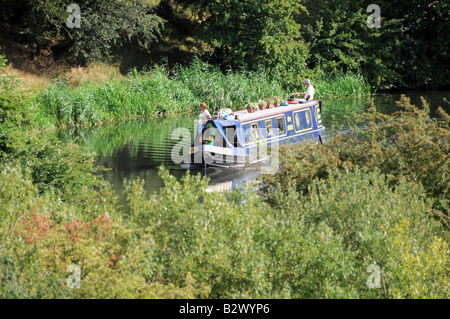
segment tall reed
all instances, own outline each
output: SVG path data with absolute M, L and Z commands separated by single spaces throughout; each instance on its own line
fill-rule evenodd
M 314 86 L 316 89 L 316 93 L 318 98 L 325 98 L 341 96 L 361 96 L 365 95 L 370 94 L 371 90 L 369 83 L 360 75 L 352 73 L 347 73 L 343 74 L 339 74 L 329 78 L 323 75 L 314 80 Z
M 190 68 L 181 67 L 177 67 L 175 71 L 174 79 L 182 82 L 200 99 L 206 102 L 212 109 L 216 109 L 225 107 L 236 108 L 242 107 L 249 102 L 255 101 L 273 96 L 283 95 L 286 99 L 289 93 L 280 82 L 275 80 L 262 69 L 255 71 L 249 71 L 242 69 L 237 71 L 229 70 L 225 74 L 217 68 L 195 59 Z
M 190 67 L 177 66 L 174 70 L 169 70 L 163 66 L 155 66 L 151 70 L 133 74 L 119 78 L 112 76 L 109 80 L 95 83 L 88 81 L 73 89 L 61 80 L 58 80 L 36 99 L 41 117 L 57 125 L 64 124 L 89 123 L 102 122 L 124 118 L 162 114 L 172 114 L 186 112 L 196 112 L 200 102 L 206 102 L 210 111 L 225 107 L 229 107 L 236 110 L 244 108 L 245 104 L 274 96 L 281 96 L 286 100 L 292 92 L 283 81 L 283 77 L 270 75 L 263 69 L 252 71 L 242 69 L 223 72 L 218 68 L 205 63 L 195 58 Z M 342 74 L 328 80 L 323 76 L 311 80 L 316 90 L 316 99 L 326 98 L 338 96 L 357 96 L 370 93 L 370 88 L 362 77 L 352 74 Z M 298 89 L 300 91 L 305 89 L 300 82 Z

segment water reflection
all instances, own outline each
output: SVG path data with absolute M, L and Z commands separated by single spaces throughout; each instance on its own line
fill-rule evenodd
M 187 171 L 186 166 L 174 163 L 171 155 L 171 151 L 174 145 L 189 146 L 194 134 L 194 123 L 199 115 L 185 114 L 163 118 L 150 118 L 126 121 L 112 125 L 79 129 L 65 130 L 59 133 L 61 139 L 74 140 L 87 151 L 96 153 L 97 164 L 102 165 L 110 170 L 102 173 L 121 196 L 122 192 L 123 179 L 134 180 L 139 177 L 145 181 L 145 188 L 148 194 L 156 192 L 163 186 L 158 174 L 158 167 L 162 165 L 169 169 L 171 174 L 180 179 Z M 372 105 L 372 97 L 361 97 L 359 98 L 347 98 L 324 100 L 322 109 L 323 121 L 329 134 L 340 130 L 344 130 L 352 124 L 352 114 L 363 112 Z M 200 174 L 211 179 L 210 191 L 220 191 L 243 187 L 243 183 L 254 180 L 260 173 L 260 168 L 252 168 L 241 170 L 235 170 L 212 168 L 190 170 L 190 174 Z M 448 104 L 444 102 L 444 97 L 449 97 L 449 91 L 408 92 L 413 104 L 421 105 L 420 96 L 425 97 L 430 102 L 432 115 L 439 105 L 448 111 Z M 396 94 L 378 94 L 373 96 L 373 103 L 384 113 L 391 113 L 399 109 L 395 102 L 400 99 L 400 93 Z M 182 141 L 178 135 L 174 141 L 171 136 L 175 128 L 183 128 L 188 136 Z
M 393 93 L 381 93 L 373 95 L 374 99 L 374 103 L 377 107 L 380 112 L 387 114 L 391 113 L 398 110 L 397 106 L 396 101 L 400 100 L 401 95 L 404 94 L 411 99 L 411 104 L 421 107 L 422 103 L 421 99 L 422 97 L 429 103 L 430 107 L 430 114 L 433 118 L 437 116 L 436 110 L 440 105 L 448 113 L 450 109 L 450 105 L 443 99 L 450 99 L 450 91 L 444 91 L 430 90 L 428 91 L 412 91 Z

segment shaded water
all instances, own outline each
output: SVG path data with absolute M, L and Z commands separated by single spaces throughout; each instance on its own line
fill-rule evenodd
M 88 152 L 95 152 L 97 164 L 106 167 L 108 171 L 102 173 L 106 180 L 110 182 L 120 195 L 122 195 L 123 179 L 134 180 L 139 177 L 145 181 L 145 188 L 148 194 L 156 192 L 163 186 L 158 174 L 158 167 L 164 165 L 176 178 L 181 178 L 187 171 L 186 165 L 175 164 L 180 158 L 171 154 L 172 148 L 176 145 L 190 145 L 189 135 L 193 139 L 194 124 L 199 114 L 184 114 L 162 118 L 152 118 L 132 120 L 128 120 L 118 124 L 88 128 L 60 131 L 60 138 L 73 140 Z M 359 98 L 342 98 L 322 101 L 323 124 L 332 132 L 347 127 L 351 122 L 351 115 L 356 112 L 361 113 L 371 106 L 371 97 L 363 97 Z M 190 173 L 195 174 L 199 173 L 210 178 L 210 190 L 227 190 L 237 187 L 241 187 L 242 183 L 253 180 L 260 174 L 260 168 L 234 170 L 213 168 L 190 170 Z M 450 99 L 450 91 L 424 91 L 422 92 L 407 92 L 407 96 L 411 97 L 411 104 L 422 105 L 420 98 L 422 95 L 430 104 L 430 108 L 433 115 L 438 106 L 442 106 L 448 112 L 449 104 L 444 102 L 444 98 Z M 382 113 L 391 113 L 398 110 L 395 101 L 399 101 L 400 93 L 394 94 L 373 94 L 374 103 Z M 182 141 L 180 135 L 171 136 L 176 128 L 182 128 L 190 132 Z

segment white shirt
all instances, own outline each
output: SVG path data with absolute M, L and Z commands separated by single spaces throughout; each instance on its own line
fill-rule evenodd
M 313 100 L 314 95 L 315 91 L 312 85 L 309 85 L 305 94 L 305 100 L 308 96 L 309 94 L 310 98 L 307 100 Z
M 200 113 L 199 118 L 199 122 L 203 123 L 208 120 L 211 116 L 208 110 L 206 110 L 202 113 Z

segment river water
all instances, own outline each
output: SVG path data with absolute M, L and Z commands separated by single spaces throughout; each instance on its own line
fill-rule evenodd
M 61 139 L 74 141 L 88 152 L 96 152 L 96 163 L 109 169 L 101 174 L 106 178 L 121 197 L 124 179 L 134 180 L 139 177 L 145 181 L 145 188 L 148 194 L 156 192 L 163 186 L 162 180 L 158 175 L 158 167 L 164 165 L 176 178 L 181 178 L 188 170 L 186 165 L 174 163 L 181 159 L 176 156 L 172 156 L 171 151 L 176 144 L 181 145 L 190 144 L 188 136 L 193 137 L 194 123 L 198 118 L 198 114 L 184 114 L 161 118 L 152 118 L 128 120 L 113 125 L 60 131 L 59 135 Z M 399 110 L 395 102 L 400 99 L 400 94 L 375 94 L 369 97 L 322 100 L 322 112 L 324 126 L 332 132 L 343 129 L 351 123 L 351 115 L 356 112 L 360 113 L 370 107 L 372 98 L 374 103 L 381 112 L 389 113 Z M 229 190 L 236 187 L 242 187 L 243 183 L 254 180 L 261 172 L 260 167 L 236 170 L 211 168 L 193 170 L 189 170 L 191 174 L 200 174 L 211 179 L 209 191 L 218 191 Z M 420 92 L 404 92 L 411 100 L 411 104 L 422 105 L 420 98 L 422 96 L 428 101 L 433 117 L 437 108 L 441 106 L 448 112 L 450 108 L 444 99 L 450 100 L 450 91 L 424 91 Z M 185 133 L 183 141 L 180 134 L 175 134 L 177 128 Z

